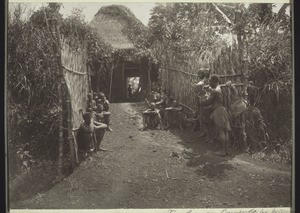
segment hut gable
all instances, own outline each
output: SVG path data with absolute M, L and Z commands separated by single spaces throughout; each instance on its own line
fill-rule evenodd
M 105 6 L 101 8 L 94 17 L 90 24 L 94 28 L 96 29 L 100 37 L 102 37 L 106 43 L 110 44 L 113 48 L 118 49 L 133 49 L 135 46 L 130 28 L 134 25 L 139 27 L 137 31 L 139 31 L 146 27 L 139 21 L 129 9 L 124 6 L 118 5 L 112 5 L 110 6 Z M 137 35 L 141 32 L 133 32 Z

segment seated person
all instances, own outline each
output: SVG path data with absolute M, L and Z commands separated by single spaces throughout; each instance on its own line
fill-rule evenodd
M 90 92 L 87 96 L 87 106 L 86 111 L 93 110 L 97 109 L 96 108 L 96 102 L 93 98 L 91 93 Z
M 93 150 L 96 152 L 100 150 L 102 151 L 106 151 L 106 149 L 100 148 L 100 144 L 103 138 L 105 133 L 105 129 L 107 129 L 107 125 L 106 124 L 99 121 L 97 117 L 95 112 L 90 111 L 91 115 L 91 126 L 93 129 L 93 134 L 94 132 L 93 138 L 95 142 L 94 145 L 95 149 Z
M 109 109 L 109 102 L 106 97 L 104 93 L 102 92 L 100 92 L 99 95 L 99 97 L 103 105 L 104 109 L 104 111 L 108 111 Z
M 143 129 L 141 130 L 152 129 L 157 128 L 159 124 L 159 129 L 160 127 L 162 130 L 162 126 L 161 117 L 158 109 L 156 109 L 156 107 L 155 103 L 151 102 L 150 104 L 150 108 L 143 112 Z
M 96 113 L 96 117 L 98 121 L 107 125 L 107 130 L 112 132 L 111 128 L 109 127 L 110 117 L 110 112 L 104 111 L 104 106 L 100 103 L 98 103 Z
M 182 107 L 179 105 L 177 100 L 173 100 L 172 105 L 171 107 L 167 107 L 165 110 L 166 114 L 165 115 L 167 120 L 167 124 L 165 128 L 166 129 L 170 127 L 173 127 L 178 126 L 182 131 L 183 129 L 182 125 L 183 123 L 183 118 Z
M 103 111 L 108 112 L 104 114 L 107 116 L 105 116 L 107 127 L 108 125 L 107 130 L 111 132 L 113 131 L 110 126 L 110 113 L 108 113 L 109 109 L 109 104 L 110 104 L 106 97 L 104 93 L 100 92 L 99 94 L 99 98 L 101 103 L 103 106 Z
M 84 113 L 83 116 L 83 121 L 80 126 L 78 130 L 77 137 L 78 149 L 79 161 L 82 161 L 86 157 L 91 145 L 93 141 L 93 128 L 91 124 L 91 113 Z
M 161 94 L 157 94 L 156 99 L 154 102 L 156 106 L 156 107 L 160 112 L 160 114 L 163 121 L 164 119 L 165 109 L 167 106 L 167 101 L 169 97 L 163 92 Z

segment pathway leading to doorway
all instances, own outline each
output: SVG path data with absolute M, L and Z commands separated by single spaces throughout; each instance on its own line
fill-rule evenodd
M 142 103 L 120 103 L 111 105 L 111 121 L 114 132 L 107 132 L 101 145 L 109 151 L 96 153 L 84 161 L 71 175 L 48 191 L 30 199 L 13 204 L 12 208 L 44 208 L 49 209 L 54 208 L 81 209 L 130 208 L 226 208 L 291 206 L 291 173 L 290 167 L 256 160 L 245 154 L 239 155 L 233 153 L 230 157 L 225 158 L 212 155 L 213 146 L 199 141 L 198 134 L 187 131 L 176 130 L 166 131 L 158 130 L 140 131 L 142 124 L 141 112 L 145 109 Z

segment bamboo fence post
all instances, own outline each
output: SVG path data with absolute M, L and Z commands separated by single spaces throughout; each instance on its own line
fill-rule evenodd
M 113 58 L 112 62 L 113 60 L 111 71 L 110 85 L 109 98 L 109 102 L 111 102 L 112 96 L 112 87 L 113 79 L 114 65 L 114 56 Z
M 56 8 L 56 10 L 53 15 L 57 17 L 51 17 L 51 20 L 53 24 L 52 26 L 49 25 L 48 18 L 45 9 L 43 10 L 46 22 L 47 28 L 50 34 L 50 36 L 53 42 L 53 50 L 56 57 L 57 63 L 57 73 L 58 83 L 57 87 L 58 93 L 58 104 L 61 110 L 60 109 L 59 122 L 59 145 L 58 150 L 59 148 L 58 165 L 58 179 L 61 179 L 63 175 L 63 170 L 62 172 L 63 164 L 63 90 L 62 92 L 63 76 L 62 63 L 61 50 L 60 35 L 58 26 L 57 21 L 58 9 L 60 8 Z
M 152 65 L 150 61 L 148 61 L 148 77 L 149 87 L 149 91 L 150 93 L 152 88 L 150 87 L 152 87 L 151 82 L 151 74 L 150 76 L 151 69 L 151 65 Z
M 67 106 L 67 110 L 68 118 L 67 116 L 68 132 L 68 139 L 70 150 L 70 154 L 72 169 L 74 170 L 76 165 L 75 152 L 75 147 L 73 142 L 72 133 L 71 128 L 72 130 L 71 117 L 71 106 L 70 93 L 69 96 L 67 100 L 66 99 Z
M 58 169 L 59 177 L 60 179 L 63 175 L 63 127 L 63 95 L 62 86 L 64 82 L 63 79 L 62 59 L 61 56 L 61 48 L 60 41 L 59 30 L 58 26 L 56 22 L 54 22 L 54 30 L 56 39 L 55 39 L 57 63 L 58 84 L 57 88 L 58 90 L 58 100 L 59 106 L 61 109 L 59 119 L 59 148 L 58 165 Z

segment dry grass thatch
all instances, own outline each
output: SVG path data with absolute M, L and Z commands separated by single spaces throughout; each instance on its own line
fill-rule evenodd
M 106 6 L 101 8 L 90 23 L 91 26 L 96 29 L 100 37 L 102 37 L 104 40 L 106 42 L 116 49 L 134 49 L 134 43 L 131 38 L 129 34 L 128 29 L 134 24 L 141 27 L 141 28 L 145 27 L 133 14 L 129 9 L 124 6 L 116 5 L 112 5 L 110 6 Z M 136 32 L 137 37 L 139 32 Z

